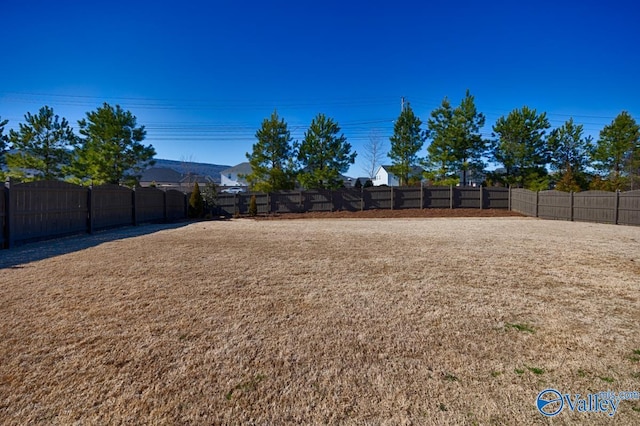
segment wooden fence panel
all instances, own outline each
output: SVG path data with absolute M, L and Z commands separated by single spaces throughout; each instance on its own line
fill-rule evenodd
M 394 196 L 394 209 L 418 209 L 422 208 L 422 204 L 423 197 L 421 193 L 424 190 L 420 187 L 399 187 L 394 189 L 393 198 Z
M 182 191 L 174 190 L 167 190 L 165 194 L 166 200 L 166 220 L 172 221 L 184 219 L 187 217 L 186 211 L 187 203 L 186 195 Z
M 636 190 L 622 193 L 619 193 L 618 219 L 617 223 L 627 225 L 640 225 L 640 190 Z
M 450 187 L 443 187 L 434 186 L 430 187 L 424 187 L 424 208 L 450 208 L 450 199 L 451 191 Z
M 10 205 L 8 206 L 11 211 L 11 242 L 16 243 L 25 242 L 86 232 L 88 216 L 88 189 L 83 187 L 64 182 L 52 181 L 40 181 L 20 184 L 11 185 Z
M 257 214 L 266 214 L 270 213 L 271 207 L 269 203 L 269 194 L 260 192 L 252 192 L 254 193 L 242 194 L 246 196 L 246 198 L 244 198 L 244 202 L 246 202 L 247 213 L 249 208 L 251 197 L 254 196 L 256 197 Z
M 299 191 L 283 191 L 281 192 L 271 193 L 271 212 L 278 213 L 296 213 L 304 211 L 304 195 Z
M 366 209 L 392 209 L 391 196 L 391 192 L 396 188 L 390 187 L 382 187 L 371 187 L 363 189 L 364 207 Z
M 483 193 L 483 208 L 492 209 L 509 209 L 509 189 L 502 187 L 487 187 L 482 189 Z
M 222 193 L 217 195 L 216 203 L 218 214 L 230 216 L 236 214 L 236 206 L 237 202 L 235 194 Z M 189 194 L 186 195 L 189 196 Z
M 511 191 L 511 210 L 523 214 L 527 216 L 536 217 L 537 215 L 537 193 L 526 189 L 518 188 L 513 188 Z
M 164 208 L 164 191 L 156 188 L 139 188 L 134 191 L 135 203 L 135 222 L 140 223 L 162 221 L 165 219 Z
M 571 195 L 570 193 L 553 190 L 541 191 L 538 196 L 538 217 L 547 219 L 562 220 L 571 220 Z
M 615 223 L 616 219 L 616 209 L 617 197 L 616 193 L 601 191 L 588 191 L 573 193 L 573 220 L 581 221 L 605 223 Z
M 480 188 L 468 187 L 453 187 L 454 195 L 454 208 L 468 208 L 477 209 L 481 208 L 480 192 Z
M 133 223 L 133 209 L 132 190 L 128 188 L 116 185 L 105 184 L 91 188 L 91 208 L 92 230 L 97 230 L 132 225 Z
M 317 190 L 305 191 L 303 197 L 304 199 L 303 210 L 309 212 L 323 212 L 330 211 L 334 211 L 333 194 L 331 190 L 322 190 Z
M 363 203 L 363 189 L 353 188 L 345 188 L 334 194 L 334 208 L 337 210 L 355 211 L 359 211 L 364 208 Z

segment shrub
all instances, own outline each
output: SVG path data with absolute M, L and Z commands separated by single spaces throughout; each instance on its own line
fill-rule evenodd
M 257 216 L 258 211 L 257 204 L 256 196 L 254 195 L 252 195 L 250 201 L 248 210 L 248 214 L 253 217 Z
M 195 184 L 189 200 L 189 207 L 188 212 L 190 218 L 199 218 L 202 216 L 204 208 L 204 202 L 197 181 Z

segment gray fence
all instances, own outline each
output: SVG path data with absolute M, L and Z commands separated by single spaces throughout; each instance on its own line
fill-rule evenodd
M 509 189 L 496 187 L 487 188 L 433 187 L 372 187 L 360 189 L 354 189 L 295 191 L 286 191 L 266 194 L 262 193 L 218 194 L 217 206 L 219 215 L 247 214 L 251 196 L 255 195 L 259 214 L 335 211 L 355 211 L 377 209 L 444 208 L 509 209 Z
M 0 234 L 0 247 L 10 247 L 15 244 L 81 233 L 89 233 L 99 230 L 147 222 L 177 220 L 186 218 L 187 196 L 182 192 L 171 190 L 166 192 L 153 188 L 138 188 L 134 190 L 114 185 L 106 185 L 89 188 L 58 181 L 40 181 L 5 186 L 3 195 L 0 199 L 0 222 L 2 226 Z
M 535 192 L 524 189 L 511 189 L 511 209 L 528 216 L 557 220 L 578 221 L 631 225 L 640 225 L 640 190 L 625 192 L 590 191 L 574 193 L 561 192 L 556 190 Z

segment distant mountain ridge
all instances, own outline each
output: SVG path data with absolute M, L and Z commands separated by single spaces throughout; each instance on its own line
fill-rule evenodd
M 220 172 L 231 167 L 228 165 L 221 165 L 206 163 L 160 159 L 155 159 L 155 163 L 153 167 L 164 168 L 168 168 L 184 175 L 190 173 L 205 176 L 210 176 L 215 182 L 220 183 Z

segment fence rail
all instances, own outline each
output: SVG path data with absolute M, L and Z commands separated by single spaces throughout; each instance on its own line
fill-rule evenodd
M 590 191 L 574 193 L 561 192 L 556 190 L 535 192 L 524 189 L 512 189 L 510 201 L 512 210 L 528 216 L 556 220 L 579 221 L 640 226 L 640 190 L 625 192 Z

